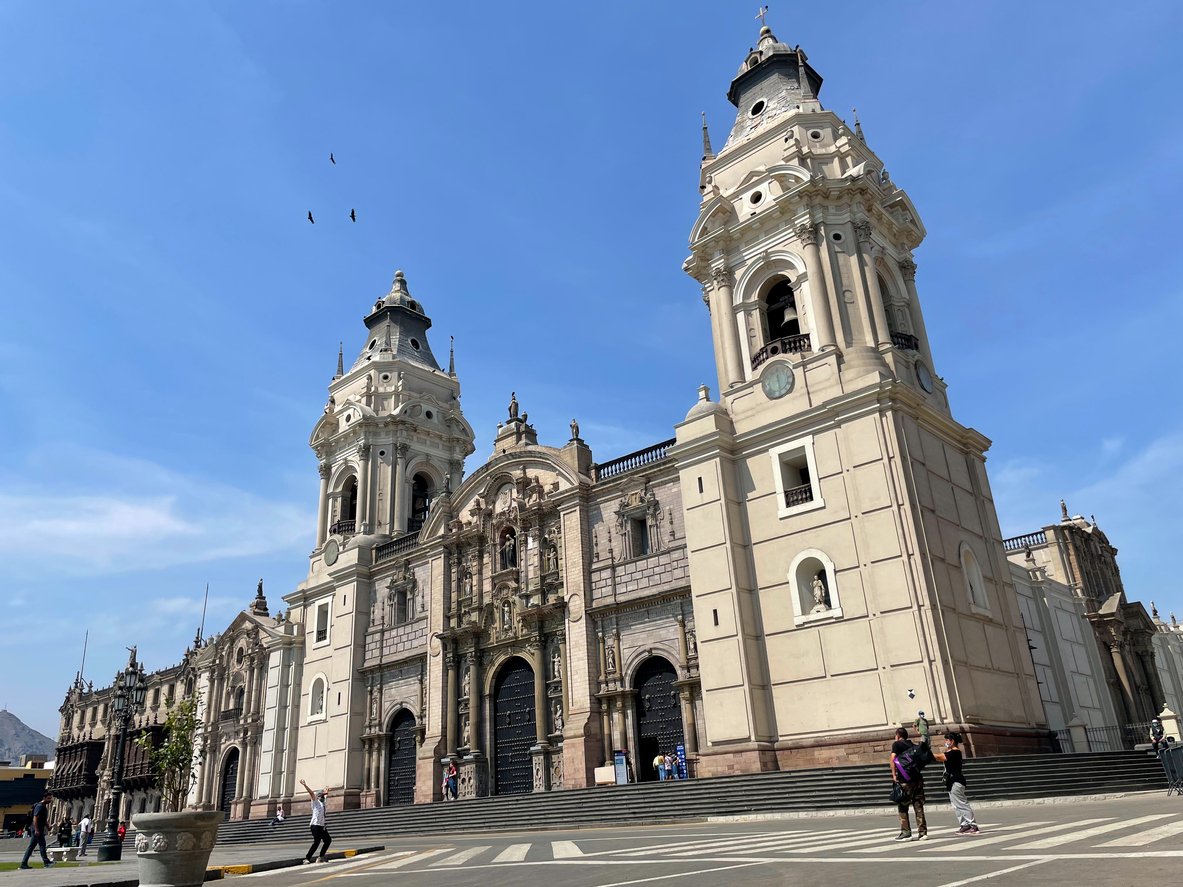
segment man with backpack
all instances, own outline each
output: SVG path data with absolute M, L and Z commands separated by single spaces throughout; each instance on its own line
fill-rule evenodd
M 29 842 L 20 865 L 19 869 L 30 869 L 28 862 L 35 848 L 39 850 L 45 868 L 51 867 L 54 863 L 48 858 L 46 843 L 46 833 L 48 826 L 48 803 L 53 796 L 46 791 L 41 801 L 33 806 L 29 831 Z
M 901 727 L 896 730 L 891 750 L 890 763 L 893 783 L 901 788 L 903 793 L 897 805 L 900 821 L 900 833 L 895 840 L 900 841 L 912 840 L 909 806 L 915 811 L 918 842 L 927 840 L 927 823 L 924 809 L 925 795 L 922 769 L 932 758 L 932 753 L 926 744 L 915 745 L 909 740 L 906 728 Z

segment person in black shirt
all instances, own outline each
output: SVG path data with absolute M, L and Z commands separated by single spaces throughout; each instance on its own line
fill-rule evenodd
M 898 810 L 901 830 L 896 841 L 912 840 L 909 806 L 915 811 L 918 834 L 916 840 L 927 840 L 927 825 L 924 808 L 925 797 L 923 776 L 918 767 L 912 772 L 901 772 L 901 766 L 896 759 L 915 747 L 909 740 L 906 728 L 901 727 L 896 730 L 895 739 L 892 745 L 890 763 L 893 782 L 904 784 L 908 795 L 904 801 L 898 804 Z
M 979 834 L 980 830 L 975 821 L 974 812 L 968 801 L 966 789 L 966 781 L 963 772 L 963 753 L 961 749 L 962 735 L 956 732 L 945 732 L 944 737 L 944 752 L 934 752 L 934 757 L 945 764 L 944 779 L 954 813 L 958 816 L 959 824 L 958 834 Z
M 28 863 L 35 847 L 39 850 L 43 864 L 47 868 L 54 864 L 48 857 L 46 845 L 46 833 L 48 826 L 48 803 L 53 796 L 47 792 L 41 801 L 34 805 L 32 813 L 32 822 L 30 826 L 29 842 L 20 865 L 20 869 L 30 869 Z

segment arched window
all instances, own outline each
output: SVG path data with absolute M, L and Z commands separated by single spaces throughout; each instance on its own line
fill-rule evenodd
M 234 706 L 237 710 L 242 711 L 244 707 L 245 697 L 245 688 L 240 686 L 235 692 L 234 701 Z
M 975 554 L 969 544 L 963 542 L 961 546 L 960 559 L 968 598 L 972 608 L 982 612 L 989 612 L 989 604 L 983 575 Z
M 309 714 L 309 719 L 323 718 L 325 715 L 325 679 L 319 676 L 314 679 L 310 693 Z
M 340 520 L 345 521 L 355 521 L 357 516 L 358 485 L 356 477 L 351 476 L 346 481 L 342 489 L 341 501 Z
M 843 615 L 839 598 L 833 561 L 823 552 L 816 549 L 807 549 L 796 556 L 790 566 L 789 576 L 795 624 L 800 625 L 812 622 L 839 619 Z
M 787 337 L 799 335 L 801 330 L 792 284 L 786 279 L 781 279 L 775 282 L 761 301 L 761 305 L 765 323 L 766 341 L 768 343 Z
M 425 523 L 429 514 L 434 494 L 434 487 L 430 478 L 422 473 L 416 473 L 412 480 L 412 491 L 411 512 L 407 528 L 409 533 L 417 533 Z

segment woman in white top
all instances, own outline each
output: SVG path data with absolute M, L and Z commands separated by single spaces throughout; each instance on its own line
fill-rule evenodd
M 326 827 L 325 802 L 327 791 L 323 789 L 315 793 L 309 787 L 305 781 L 301 779 L 301 784 L 309 794 L 311 801 L 311 818 L 310 825 L 313 841 L 305 858 L 305 863 L 312 863 L 319 845 L 321 850 L 317 861 L 327 862 L 327 854 L 331 841 L 331 837 Z

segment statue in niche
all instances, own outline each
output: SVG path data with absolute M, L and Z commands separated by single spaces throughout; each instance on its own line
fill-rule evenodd
M 561 654 L 559 649 L 556 645 L 552 652 L 551 659 L 551 677 L 555 679 L 559 679 L 561 672 Z
M 502 569 L 508 569 L 513 568 L 517 566 L 516 538 L 512 531 L 506 534 L 502 547 L 501 553 Z
M 516 421 L 518 419 L 519 407 L 518 401 L 516 399 L 516 392 L 511 392 L 511 399 L 508 408 L 509 419 L 512 421 Z
M 462 586 L 463 593 L 465 597 L 471 597 L 473 593 L 473 577 L 471 571 L 466 570 L 463 577 Z
M 820 572 L 813 579 L 811 583 L 811 589 L 814 602 L 814 605 L 810 612 L 812 614 L 822 613 L 826 612 L 830 609 L 827 590 Z
M 460 747 L 465 748 L 470 747 L 470 722 L 469 717 L 466 715 L 462 717 L 461 727 L 462 725 Z
M 545 538 L 543 542 L 543 548 L 545 571 L 549 573 L 558 571 L 558 556 L 556 543 L 551 538 Z
M 470 695 L 471 677 L 471 666 L 466 666 L 463 670 L 463 674 L 461 688 L 461 697 L 467 697 Z
M 607 671 L 611 673 L 616 671 L 616 654 L 614 645 L 610 643 L 607 646 L 606 657 Z
M 695 657 L 698 655 L 696 637 L 695 631 L 691 630 L 686 633 L 687 650 L 690 657 Z
M 501 627 L 503 631 L 509 631 L 512 626 L 512 607 L 508 598 L 502 600 L 501 609 Z
M 556 700 L 554 706 L 552 718 L 553 730 L 556 734 L 562 732 L 563 728 L 563 712 L 561 702 L 562 701 Z

